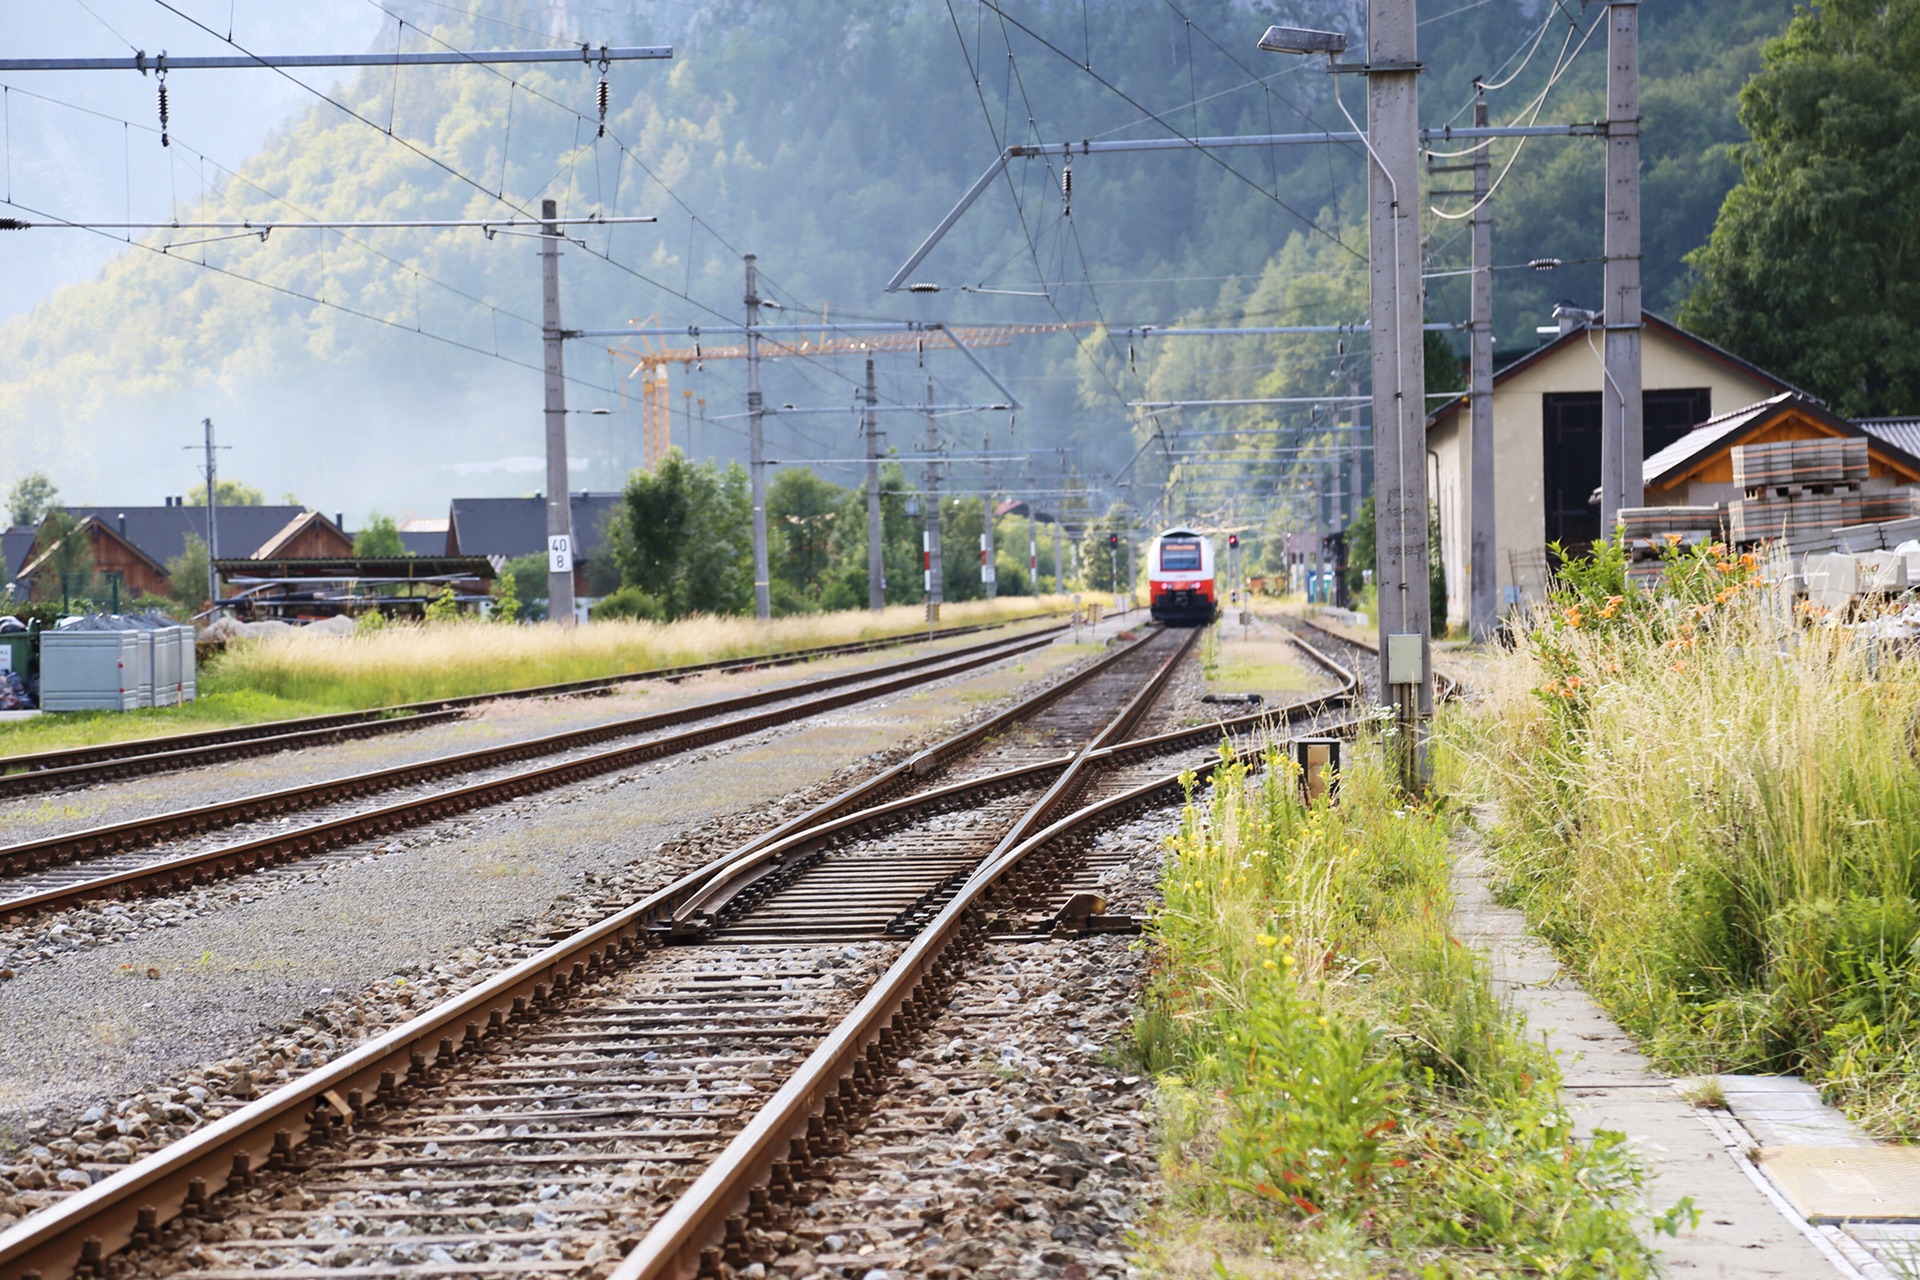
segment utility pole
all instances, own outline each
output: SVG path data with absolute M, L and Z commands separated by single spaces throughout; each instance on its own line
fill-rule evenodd
M 748 402 L 755 612 L 757 619 L 770 618 L 770 580 L 765 503 L 766 490 L 765 475 L 764 407 L 761 383 L 758 332 L 760 301 L 757 289 L 757 257 L 748 253 L 745 257 L 746 287 L 745 292 L 746 326 L 745 339 L 748 374 Z
M 985 598 L 991 599 L 997 597 L 995 531 L 995 509 L 997 505 L 992 483 L 991 432 L 983 436 L 983 462 L 985 482 L 984 486 L 983 529 L 980 541 L 981 567 L 981 580 Z
M 943 567 L 941 547 L 941 516 L 938 463 L 935 456 L 938 451 L 937 423 L 931 408 L 934 403 L 932 377 L 928 376 L 926 390 L 926 451 L 928 458 L 926 473 L 927 504 L 926 527 L 923 537 L 923 569 L 925 577 L 927 620 L 930 625 L 938 622 L 943 595 Z
M 1602 435 L 1601 539 L 1613 539 L 1621 509 L 1644 504 L 1643 469 L 1644 451 L 1641 352 L 1640 144 L 1637 42 L 1638 0 L 1608 0 L 1608 118 L 1605 169 L 1606 203 L 1603 278 L 1604 367 Z
M 217 573 L 214 563 L 218 555 L 217 528 L 217 471 L 213 424 L 209 417 L 203 420 L 207 511 L 208 587 L 210 605 L 218 603 Z
M 1061 466 L 1060 474 L 1062 478 L 1059 487 L 1063 492 L 1055 500 L 1055 507 L 1053 527 L 1053 557 L 1056 594 L 1065 594 L 1064 577 L 1064 564 L 1062 556 L 1062 522 L 1067 500 L 1067 475 L 1064 452 L 1060 452 L 1058 456 Z
M 1470 316 L 1470 461 L 1467 498 L 1471 524 L 1469 542 L 1469 630 L 1474 640 L 1485 641 L 1493 635 L 1498 620 L 1496 515 L 1492 370 L 1493 357 L 1491 214 L 1487 206 L 1490 177 L 1489 144 L 1483 144 L 1475 153 L 1473 165 L 1473 197 L 1475 204 L 1471 230 L 1472 266 Z M 1490 121 L 1483 89 L 1476 82 L 1475 127 L 1486 127 Z
M 1368 102 L 1370 288 L 1371 354 L 1380 668 L 1379 695 L 1392 703 L 1394 726 L 1389 745 L 1400 784 L 1410 792 L 1423 789 L 1429 778 L 1426 738 L 1431 712 L 1428 510 L 1426 463 L 1417 88 L 1418 54 L 1415 0 L 1368 0 L 1366 46 Z
M 1127 530 L 1126 535 L 1127 590 L 1126 597 L 1127 603 L 1126 607 L 1129 612 L 1133 605 L 1133 594 L 1136 581 L 1134 512 L 1130 499 L 1126 505 Z
M 543 300 L 547 530 L 549 555 L 548 618 L 564 627 L 575 623 L 573 581 L 574 545 L 568 485 L 565 396 L 558 264 L 560 231 L 553 219 L 557 218 L 557 201 L 545 198 L 542 202 L 543 227 L 541 237 Z
M 874 357 L 870 354 L 866 357 L 865 374 L 865 432 L 867 459 L 867 494 L 869 609 L 878 612 L 885 607 L 882 509 L 881 505 L 878 418 L 876 410 L 877 396 Z

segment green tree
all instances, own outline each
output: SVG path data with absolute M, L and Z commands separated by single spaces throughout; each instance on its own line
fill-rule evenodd
M 65 600 L 76 593 L 88 589 L 94 568 L 94 559 L 90 540 L 80 529 L 80 521 L 64 507 L 55 506 L 46 514 L 35 545 L 47 555 L 41 571 L 47 578 L 45 594 Z
M 768 488 L 767 505 L 770 581 L 778 613 L 810 612 L 822 609 L 837 530 L 850 523 L 858 523 L 862 536 L 858 539 L 863 560 L 865 551 L 864 496 L 856 513 L 851 492 L 820 478 L 808 468 L 783 469 Z
M 543 550 L 511 559 L 503 567 L 496 581 L 495 594 L 502 598 L 502 609 L 508 597 L 514 601 L 513 616 L 518 621 L 544 621 L 547 617 L 548 556 Z
M 223 478 L 218 481 L 218 506 L 265 506 L 265 494 L 260 488 L 237 480 Z M 206 486 L 204 481 L 189 490 L 184 502 L 188 506 L 206 506 Z
M 209 560 L 207 544 L 195 533 L 190 531 L 186 534 L 182 552 L 168 560 L 166 567 L 168 572 L 167 596 L 189 615 L 197 612 L 207 600 L 209 577 Z
M 404 556 L 406 552 L 395 519 L 376 512 L 371 512 L 362 529 L 354 535 L 353 555 L 363 558 L 390 558 Z
M 8 494 L 7 506 L 10 521 L 13 526 L 34 526 L 41 523 L 58 502 L 58 493 L 54 484 L 43 472 L 35 471 L 23 476 L 13 485 Z
M 1708 244 L 1687 258 L 1700 278 L 1679 314 L 1682 323 L 1829 401 L 1847 415 L 1894 414 L 1920 410 L 1920 220 L 1911 195 L 1920 183 L 1920 0 L 1829 0 L 1799 10 L 1783 36 L 1765 45 L 1762 68 L 1740 92 L 1740 119 L 1752 139 L 1736 148 L 1742 180 L 1726 198 Z
M 678 448 L 670 449 L 653 472 L 634 471 L 625 486 L 617 537 L 612 540 L 619 560 L 623 585 L 637 588 L 657 601 L 670 602 L 680 573 L 694 505 L 693 489 L 697 486 L 697 469 Z
M 670 618 L 693 613 L 735 614 L 752 609 L 751 498 L 746 470 L 736 463 L 722 470 L 712 460 L 692 465 L 674 448 L 651 473 L 635 471 L 625 487 L 616 537 L 609 539 L 619 560 L 624 587 L 637 588 Z

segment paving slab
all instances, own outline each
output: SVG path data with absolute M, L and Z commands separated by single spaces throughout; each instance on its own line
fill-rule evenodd
M 1813 1278 L 1861 1275 L 1829 1240 L 1793 1221 L 1741 1152 L 1740 1138 L 1730 1143 L 1653 1068 L 1625 1034 L 1561 968 L 1547 947 L 1528 932 L 1523 915 L 1494 901 L 1479 832 L 1468 829 L 1455 841 L 1453 870 L 1454 924 L 1461 941 L 1487 954 L 1496 990 L 1527 1018 L 1531 1032 L 1543 1038 L 1560 1063 L 1570 1111 L 1581 1133 L 1604 1129 L 1624 1132 L 1647 1165 L 1646 1204 L 1657 1213 L 1688 1197 L 1700 1214 L 1697 1227 L 1655 1242 L 1664 1268 L 1676 1278 Z

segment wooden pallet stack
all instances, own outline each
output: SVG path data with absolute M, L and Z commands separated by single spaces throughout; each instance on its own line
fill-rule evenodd
M 1833 530 L 1874 518 L 1866 514 L 1869 496 L 1875 500 L 1875 511 L 1885 510 L 1892 493 L 1868 495 L 1861 491 L 1868 477 L 1867 440 L 1857 437 L 1778 442 L 1737 446 L 1731 450 L 1734 481 L 1745 494 L 1729 503 L 1729 530 L 1736 543 L 1776 539 L 1796 546 L 1831 540 Z
M 1628 579 L 1638 585 L 1651 586 L 1660 579 L 1664 554 L 1672 546 L 1691 547 L 1723 538 L 1724 513 L 1718 505 L 1621 508 L 1619 515 L 1621 532 L 1628 556 Z

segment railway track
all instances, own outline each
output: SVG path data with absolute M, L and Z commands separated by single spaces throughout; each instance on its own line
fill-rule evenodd
M 1099 829 L 1182 795 L 1181 771 L 1215 768 L 1219 737 L 1324 709 L 1337 698 L 1128 742 L 1194 637 L 1155 633 L 1057 687 L 770 832 L 508 971 L 0 1234 L 0 1280 L 160 1274 L 196 1279 L 326 1276 L 694 1275 L 746 1263 L 746 1226 L 775 1219 L 843 1145 L 956 978 L 994 936 L 1043 937 L 1099 930 L 1099 908 L 1075 888 L 1088 844 Z M 1057 751 L 1031 760 L 1036 739 Z
M 841 673 L 494 747 L 0 847 L 0 923 L 92 901 L 173 891 L 354 844 L 468 811 L 729 740 L 969 671 L 1048 645 L 1058 629 L 1051 628 L 858 671 Z M 244 824 L 271 825 L 251 838 L 222 840 L 211 835 Z M 479 780 L 435 790 L 435 782 L 477 776 Z M 300 813 L 309 819 L 295 826 L 290 818 Z
M 622 684 L 646 680 L 676 682 L 701 674 L 756 670 L 802 663 L 821 658 L 877 651 L 921 642 L 926 636 L 915 634 L 683 665 L 598 678 L 251 725 L 0 757 L 0 799 L 79 787 L 422 728 L 458 719 L 472 708 L 492 701 L 604 694 Z M 947 639 L 999 628 L 1001 623 L 939 630 L 932 638 Z

